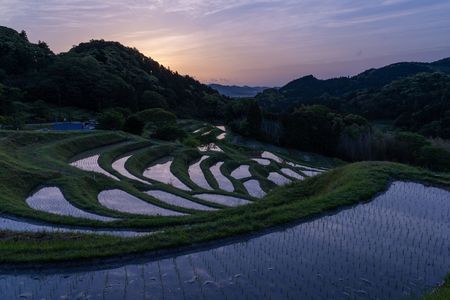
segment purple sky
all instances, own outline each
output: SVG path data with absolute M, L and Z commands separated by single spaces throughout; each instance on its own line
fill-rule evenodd
M 45 40 L 55 52 L 67 51 L 75 44 L 95 38 L 118 41 L 136 48 L 166 66 L 183 74 L 189 74 L 206 83 L 240 84 L 274 86 L 279 86 L 303 75 L 312 74 L 320 78 L 354 75 L 368 68 L 381 66 L 398 61 L 431 61 L 450 56 L 450 0 L 239 0 L 135 0 L 131 1 L 119 0 L 0 0 L 0 24 L 19 30 L 25 29 L 32 41 Z

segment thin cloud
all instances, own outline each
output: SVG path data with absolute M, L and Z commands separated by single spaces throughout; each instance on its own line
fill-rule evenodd
M 35 1 L 31 7 L 29 0 L 0 0 L 0 18 L 5 26 L 27 30 L 31 39 L 44 40 L 56 51 L 66 51 L 74 44 L 94 38 L 117 40 L 127 45 L 136 47 L 148 55 L 175 70 L 192 75 L 204 81 L 219 77 L 222 82 L 270 85 L 280 85 L 280 78 L 303 76 L 305 70 L 313 73 L 315 65 L 323 77 L 336 75 L 338 65 L 341 69 L 341 75 L 348 75 L 355 68 L 346 68 L 341 62 L 350 62 L 355 59 L 376 62 L 376 57 L 395 57 L 400 60 L 409 53 L 430 53 L 428 57 L 435 57 L 435 53 L 424 48 L 450 47 L 450 18 L 450 5 L 448 0 L 338 0 L 129 0 L 45 0 Z M 380 64 L 387 60 L 378 59 Z

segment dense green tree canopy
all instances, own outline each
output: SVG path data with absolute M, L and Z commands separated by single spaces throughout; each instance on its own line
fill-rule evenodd
M 170 110 L 180 115 L 210 118 L 215 118 L 223 116 L 223 109 L 226 99 L 219 95 L 216 91 L 188 76 L 182 76 L 159 64 L 155 61 L 145 56 L 135 49 L 126 47 L 116 42 L 109 42 L 101 40 L 95 40 L 76 46 L 66 53 L 54 55 L 43 41 L 35 44 L 29 42 L 25 33 L 20 34 L 13 30 L 5 27 L 0 27 L 0 83 L 22 90 L 26 96 L 24 100 L 30 102 L 41 100 L 56 106 L 73 106 L 98 112 L 113 107 L 125 107 L 135 111 L 150 108 L 158 107 Z

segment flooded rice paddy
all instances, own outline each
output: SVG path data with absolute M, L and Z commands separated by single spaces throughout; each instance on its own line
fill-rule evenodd
M 303 170 L 313 171 L 319 173 L 321 173 L 325 171 L 324 169 L 320 169 L 303 165 L 294 163 L 292 162 L 288 162 L 287 164 L 293 167 L 302 169 Z
M 80 218 L 102 221 L 106 222 L 109 221 L 114 221 L 118 219 L 98 215 L 87 212 L 80 209 L 74 206 L 68 201 L 67 201 L 59 188 L 55 187 L 46 187 L 39 190 L 26 199 L 26 203 L 33 209 L 47 213 Z
M 284 176 L 276 172 L 271 172 L 267 178 L 267 179 L 271 181 L 277 185 L 281 186 L 284 185 L 291 183 L 292 181 Z
M 251 202 L 247 200 L 236 197 L 223 195 L 215 194 L 201 194 L 197 195 L 194 195 L 194 197 L 207 201 L 226 206 L 233 207 L 250 204 Z
M 202 188 L 208 190 L 213 190 L 207 181 L 200 166 L 201 163 L 205 160 L 209 158 L 209 156 L 203 156 L 202 158 L 193 164 L 189 166 L 188 171 L 190 179 L 197 185 Z
M 102 174 L 115 180 L 119 181 L 119 179 L 105 170 L 99 165 L 98 160 L 100 156 L 100 154 L 96 154 L 73 162 L 70 165 L 84 171 L 94 172 L 97 173 Z
M 261 155 L 261 157 L 266 159 L 270 159 L 278 163 L 283 163 L 283 159 L 276 155 L 270 152 L 266 151 L 264 151 Z
M 180 207 L 190 209 L 205 211 L 212 211 L 216 210 L 216 209 L 203 205 L 173 194 L 167 192 L 156 190 L 152 190 L 145 193 L 163 202 L 167 203 L 171 205 Z
M 302 170 L 302 171 L 305 175 L 309 177 L 313 177 L 318 175 L 322 173 L 321 172 L 308 170 Z
M 112 168 L 120 174 L 125 177 L 132 180 L 138 181 L 145 184 L 151 184 L 133 175 L 126 169 L 125 165 L 127 161 L 131 158 L 131 155 L 129 155 L 119 159 L 112 163 Z
M 244 186 L 249 194 L 250 195 L 253 197 L 258 198 L 263 198 L 266 194 L 262 189 L 259 181 L 254 179 L 252 179 L 245 182 L 244 181 Z
M 450 192 L 413 183 L 395 182 L 386 193 L 376 197 L 373 201 L 305 222 L 287 229 L 213 248 L 146 261 L 141 260 L 123 265 L 97 265 L 89 270 L 53 270 L 22 273 L 9 270 L 0 272 L 0 289 L 3 299 L 112 299 L 323 299 L 419 299 L 443 280 L 450 267 Z
M 248 165 L 241 165 L 233 171 L 231 172 L 231 176 L 236 179 L 242 179 L 247 178 L 252 176 L 249 170 L 250 166 Z
M 216 180 L 218 184 L 220 189 L 225 191 L 232 192 L 234 191 L 234 187 L 232 183 L 227 177 L 223 175 L 220 169 L 224 162 L 218 162 L 210 168 L 210 170 Z
M 173 157 L 165 157 L 159 160 L 158 160 L 151 166 L 144 171 L 143 176 L 147 178 L 167 184 L 171 185 L 182 190 L 189 191 L 192 190 L 183 183 L 171 172 L 170 168 L 173 161 Z
M 218 140 L 224 140 L 226 137 L 226 133 L 222 133 L 220 134 L 216 137 Z
M 142 200 L 121 190 L 115 189 L 101 192 L 98 196 L 98 200 L 100 204 L 112 210 L 119 211 L 125 213 L 135 214 L 139 215 L 160 216 L 179 216 L 184 214 L 157 206 Z
M 222 131 L 226 131 L 226 127 L 221 125 L 217 125 L 219 126 L 215 126 L 216 128 Z
M 27 233 L 40 233 L 44 232 L 49 233 L 64 233 L 87 234 L 108 235 L 122 237 L 137 237 L 149 234 L 145 232 L 140 232 L 120 230 L 104 230 L 63 227 L 57 225 L 36 223 L 37 222 L 19 219 L 11 218 L 0 216 L 0 230 L 5 231 L 9 231 Z M 2 290 L 0 287 L 0 296 L 2 296 Z M 7 298 L 0 298 L 3 299 L 9 299 Z M 1 276 L 0 279 L 1 282 Z
M 200 152 L 206 152 L 210 151 L 215 152 L 224 152 L 219 146 L 214 143 L 209 143 L 211 144 L 204 145 L 197 148 Z
M 270 165 L 271 161 L 270 163 L 270 160 L 266 159 L 256 158 L 251 159 L 261 165 L 266 166 Z
M 303 180 L 304 178 L 305 177 L 296 172 L 288 168 L 282 168 L 280 171 L 284 174 L 291 177 L 296 179 L 299 180 Z

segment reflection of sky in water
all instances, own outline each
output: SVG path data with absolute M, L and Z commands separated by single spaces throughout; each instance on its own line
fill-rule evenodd
M 264 197 L 266 194 L 262 189 L 259 181 L 257 180 L 252 179 L 245 182 L 244 181 L 244 186 L 249 194 L 253 197 L 260 198 Z
M 68 216 L 79 218 L 89 219 L 103 221 L 113 221 L 118 219 L 102 216 L 84 211 L 72 205 L 70 202 L 66 200 L 60 189 L 56 187 L 44 187 L 34 193 L 26 199 L 27 204 L 33 209 L 53 214 Z
M 223 175 L 220 169 L 224 162 L 219 162 L 212 166 L 211 166 L 210 170 L 213 175 L 215 178 L 218 184 L 220 189 L 230 192 L 234 192 L 234 187 L 232 183 L 227 177 Z
M 169 184 L 175 187 L 187 191 L 192 190 L 183 183 L 172 173 L 170 169 L 173 161 L 173 157 L 166 157 L 156 161 L 152 166 L 151 166 L 144 171 L 143 176 L 163 183 Z
M 3 217 L 0 217 L 0 230 L 5 231 L 33 232 L 47 232 L 70 233 L 102 234 L 125 237 L 132 237 L 146 235 L 147 233 L 143 232 L 125 231 L 103 230 L 92 230 L 80 228 L 74 228 L 58 227 L 57 225 L 45 224 L 31 223 L 25 220 L 16 219 L 11 219 Z
M 146 263 L 137 263 L 106 270 L 49 275 L 41 273 L 25 275 L 0 274 L 0 289 L 5 299 L 15 299 L 22 295 L 32 295 L 36 298 L 58 298 L 62 296 L 75 297 L 83 293 L 94 299 L 140 299 L 144 298 L 167 299 L 266 299 L 270 297 L 274 299 L 345 299 L 349 298 L 358 299 L 376 298 L 385 299 L 411 298 L 415 300 L 443 280 L 450 266 L 449 246 L 450 242 L 450 204 L 448 192 L 411 183 L 394 183 L 388 192 L 365 204 L 295 226 L 291 228 L 212 249 Z
M 208 190 L 212 190 L 211 186 L 209 184 L 206 179 L 200 166 L 203 161 L 209 158 L 209 156 L 202 156 L 201 159 L 189 166 L 188 171 L 190 179 L 197 185 L 203 188 Z

